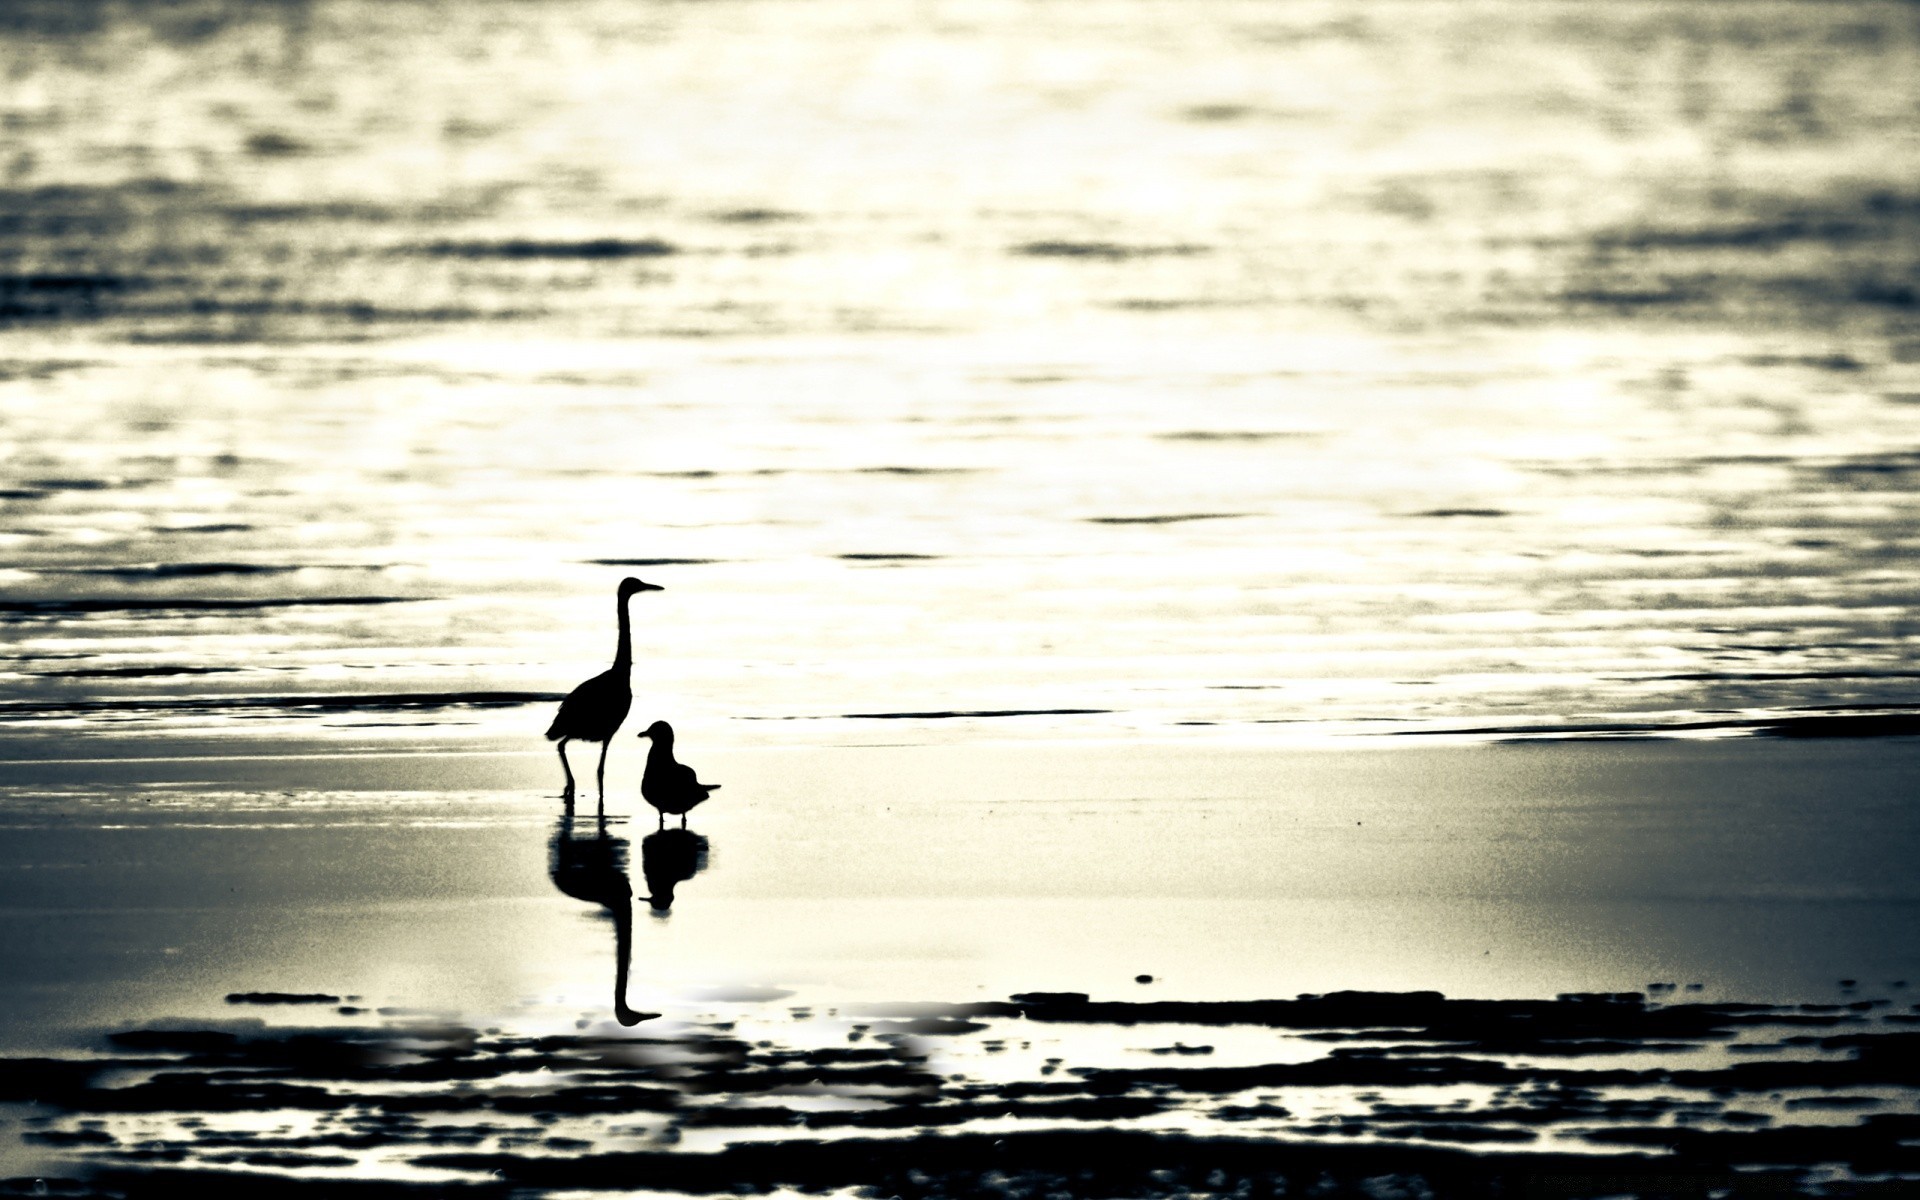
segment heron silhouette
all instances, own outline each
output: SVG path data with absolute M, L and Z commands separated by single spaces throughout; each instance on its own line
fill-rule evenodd
M 617 593 L 618 637 L 615 658 L 610 669 L 581 683 L 564 699 L 545 736 L 556 743 L 566 780 L 563 798 L 571 802 L 575 792 L 575 783 L 566 754 L 567 743 L 573 739 L 603 744 L 595 777 L 603 803 L 604 799 L 604 771 L 607 749 L 631 707 L 631 638 L 628 600 L 637 592 L 665 590 L 632 577 L 622 579 Z
M 685 829 L 660 829 L 642 839 L 642 869 L 649 894 L 648 899 L 654 917 L 667 917 L 675 898 L 674 892 L 677 885 L 690 879 L 708 865 L 709 839 Z
M 552 839 L 550 872 L 553 883 L 563 894 L 598 905 L 614 923 L 616 936 L 616 965 L 613 1006 L 617 1021 L 627 1027 L 660 1014 L 639 1012 L 629 1007 L 626 1000 L 632 932 L 632 888 L 627 872 L 627 839 L 609 837 L 605 812 L 597 814 L 596 836 L 588 840 L 573 836 L 574 804 L 567 802 Z
M 693 768 L 676 761 L 673 754 L 674 731 L 666 721 L 656 721 L 638 735 L 651 741 L 641 787 L 642 797 L 660 812 L 660 828 L 664 828 L 665 815 L 679 815 L 685 829 L 686 815 L 692 808 L 705 801 L 721 785 L 700 783 Z

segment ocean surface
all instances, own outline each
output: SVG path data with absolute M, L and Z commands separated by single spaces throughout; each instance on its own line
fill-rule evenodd
M 1251 738 L 1574 725 L 1764 728 L 1784 714 L 1909 712 L 1919 672 L 1914 565 L 1920 445 L 1920 20 L 1911 4 L 1157 3 L 233 3 L 9 4 L 0 103 L 0 719 L 10 735 L 464 723 L 537 735 L 549 701 L 611 658 L 613 585 L 630 572 L 668 589 L 636 602 L 639 706 L 720 742 L 1051 737 Z

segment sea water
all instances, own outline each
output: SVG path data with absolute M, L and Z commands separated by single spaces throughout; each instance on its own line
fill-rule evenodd
M 0 715 L 13 733 L 481 723 L 507 737 L 539 733 L 550 701 L 612 658 L 614 584 L 631 573 L 667 588 L 634 601 L 640 715 L 694 725 L 709 743 L 1003 736 L 1260 740 L 1374 730 L 1763 724 L 1787 712 L 1897 710 L 1915 680 L 1912 553 L 1920 459 L 1920 323 L 1915 320 L 1920 35 L 1910 6 L 1245 3 L 246 3 L 16 8 L 6 26 L 0 261 Z

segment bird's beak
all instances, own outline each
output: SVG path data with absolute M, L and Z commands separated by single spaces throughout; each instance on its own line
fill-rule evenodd
M 664 586 L 641 582 L 638 589 L 640 591 L 660 591 L 664 590 Z

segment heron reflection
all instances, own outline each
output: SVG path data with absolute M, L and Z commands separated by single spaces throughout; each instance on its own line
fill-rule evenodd
M 551 845 L 550 873 L 555 886 L 564 894 L 600 906 L 615 925 L 616 961 L 613 1006 L 618 1023 L 626 1027 L 660 1014 L 639 1012 L 629 1007 L 626 1000 L 632 935 L 632 889 L 628 873 L 628 839 L 609 836 L 604 810 L 596 815 L 594 837 L 576 836 L 574 807 L 569 799 L 555 827 Z
M 684 829 L 661 829 L 642 840 L 642 864 L 653 916 L 667 916 L 675 899 L 674 890 L 677 885 L 690 879 L 708 865 L 709 843 L 705 837 Z

